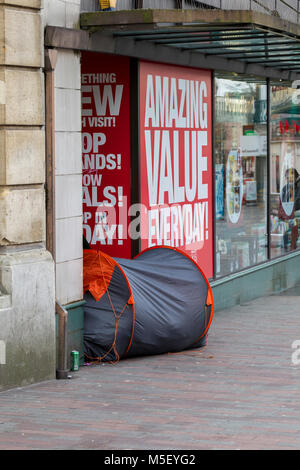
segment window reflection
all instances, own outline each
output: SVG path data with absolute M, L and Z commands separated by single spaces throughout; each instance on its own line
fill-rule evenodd
M 298 226 L 300 222 L 300 181 L 299 177 L 300 167 L 300 114 L 299 110 L 300 98 L 300 91 L 281 84 L 271 86 L 271 133 L 270 156 L 271 160 L 270 165 L 270 186 L 271 190 L 270 203 L 271 258 L 273 258 L 299 248 L 300 243 Z
M 252 266 L 267 259 L 267 199 L 266 195 L 267 185 L 267 89 L 266 82 L 250 78 L 241 79 L 226 75 L 218 75 L 215 81 L 215 184 L 216 206 L 216 276 L 222 276 Z

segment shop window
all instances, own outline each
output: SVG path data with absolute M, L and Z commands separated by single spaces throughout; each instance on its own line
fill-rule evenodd
M 267 86 L 266 81 L 252 78 L 244 78 L 218 74 L 215 80 L 215 184 L 216 224 L 216 255 L 215 272 L 217 277 L 226 275 L 266 261 L 268 256 L 267 238 Z
M 300 90 L 294 89 L 281 83 L 271 85 L 271 131 L 270 154 L 270 245 L 271 258 L 274 258 L 282 255 L 299 248 L 300 244 L 299 232 L 300 216 L 300 114 L 299 106 L 300 102 Z

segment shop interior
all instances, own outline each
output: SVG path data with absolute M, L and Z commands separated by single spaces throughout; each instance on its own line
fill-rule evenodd
M 216 262 L 215 269 L 217 278 L 259 264 L 270 258 L 275 258 L 298 248 L 300 243 L 298 231 L 300 211 L 300 183 L 299 179 L 300 163 L 300 124 L 298 108 L 298 98 L 299 92 L 288 84 L 270 84 L 270 116 L 268 121 L 268 85 L 266 81 L 250 77 L 245 77 L 216 74 L 215 81 L 215 192 L 216 214 Z M 268 123 L 270 123 L 270 147 L 269 151 L 270 161 L 268 161 Z

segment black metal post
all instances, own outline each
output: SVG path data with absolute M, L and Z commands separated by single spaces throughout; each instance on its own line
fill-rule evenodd
M 135 59 L 131 59 L 130 66 L 130 120 L 131 124 L 130 128 L 131 138 L 131 199 L 130 206 L 136 204 L 140 204 L 140 129 L 139 121 L 140 111 L 139 86 L 139 60 Z M 133 239 L 130 232 L 131 240 L 131 253 L 132 257 L 136 256 L 140 251 L 141 245 L 141 236 L 137 239 Z M 137 216 L 133 213 L 131 221 Z M 140 224 L 140 232 L 141 230 L 141 222 Z
M 217 249 L 216 240 L 217 236 L 216 229 L 216 209 L 215 186 L 215 73 L 216 72 L 212 71 L 212 127 L 212 201 L 213 233 L 213 279 L 216 279 L 216 247 Z
M 271 259 L 271 245 L 270 222 L 270 191 L 271 187 L 270 182 L 270 162 L 271 154 L 270 156 L 271 146 L 271 85 L 269 77 L 267 80 L 267 254 L 268 260 Z

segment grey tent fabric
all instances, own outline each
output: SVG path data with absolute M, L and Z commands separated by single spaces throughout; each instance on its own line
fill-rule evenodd
M 133 260 L 129 260 L 114 258 L 115 266 L 108 288 L 99 301 L 95 300 L 88 290 L 85 294 L 85 329 L 84 340 L 85 354 L 88 360 L 114 361 L 126 357 L 177 352 L 188 349 L 203 346 L 206 342 L 207 331 L 212 320 L 213 312 L 213 302 L 211 289 L 207 280 L 197 265 L 188 257 L 179 250 L 161 247 L 147 250 Z M 127 303 L 131 297 L 135 300 L 133 304 Z M 114 313 L 112 309 L 112 303 L 114 307 Z

